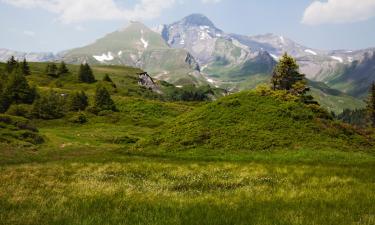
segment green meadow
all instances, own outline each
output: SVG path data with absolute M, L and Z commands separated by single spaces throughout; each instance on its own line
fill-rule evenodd
M 283 95 L 267 95 L 254 91 L 247 91 L 221 98 L 213 102 L 172 101 L 138 85 L 137 69 L 123 67 L 99 66 L 93 68 L 98 81 L 108 73 L 118 88 L 109 88 L 119 112 L 104 113 L 99 116 L 87 112 L 88 123 L 80 124 L 70 122 L 75 113 L 67 113 L 62 119 L 50 120 L 31 119 L 27 122 L 12 116 L 11 121 L 0 118 L 1 135 L 0 150 L 0 225 L 77 225 L 188 224 L 295 225 L 375 225 L 375 151 L 372 131 L 360 131 L 334 120 L 323 112 L 289 100 Z M 45 64 L 31 64 L 32 75 L 27 78 L 41 92 L 52 89 L 64 94 L 79 89 L 85 90 L 91 101 L 96 84 L 77 84 L 74 80 L 75 66 L 68 66 L 72 74 L 56 79 L 43 75 Z M 28 130 L 29 143 L 23 139 L 25 126 L 20 126 L 21 122 L 35 126 L 38 131 Z M 37 144 L 31 142 L 38 136 L 42 136 L 45 142 Z M 177 91 L 171 87 L 165 86 L 164 93 Z

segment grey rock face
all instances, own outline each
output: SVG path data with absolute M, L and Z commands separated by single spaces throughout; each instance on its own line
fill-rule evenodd
M 138 83 L 139 85 L 152 90 L 153 91 L 157 93 L 162 94 L 162 92 L 159 87 L 154 81 L 150 75 L 146 72 L 139 74 L 139 79 Z
M 200 14 L 193 14 L 182 19 L 182 20 L 169 25 L 164 25 L 161 33 L 163 37 L 172 48 L 181 48 L 186 50 L 192 54 L 199 64 L 201 71 L 209 76 L 218 76 L 219 69 L 225 70 L 229 73 L 233 72 L 234 70 L 241 71 L 237 76 L 246 75 L 250 75 L 249 69 L 244 69 L 250 62 L 261 61 L 260 58 L 265 59 L 262 64 L 267 63 L 274 64 L 272 57 L 262 49 L 252 49 L 237 40 L 216 27 L 208 18 Z

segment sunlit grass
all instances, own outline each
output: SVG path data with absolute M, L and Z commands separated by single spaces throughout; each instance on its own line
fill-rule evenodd
M 1 208 L 0 212 L 2 224 L 370 224 L 374 223 L 375 197 L 373 191 L 375 187 L 372 167 L 355 167 L 296 165 L 278 165 L 250 163 L 213 162 L 209 163 L 197 162 L 192 163 L 146 159 L 138 160 L 129 158 L 123 162 L 103 163 L 51 163 L 1 167 L 0 202 Z

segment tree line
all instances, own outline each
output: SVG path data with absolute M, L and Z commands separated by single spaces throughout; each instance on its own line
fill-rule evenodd
M 66 112 L 76 112 L 88 110 L 93 113 L 97 114 L 103 111 L 117 111 L 116 106 L 107 89 L 102 85 L 97 85 L 93 99 L 92 105 L 90 108 L 89 98 L 84 91 L 75 92 L 67 94 L 61 94 L 51 89 L 46 93 L 40 93 L 35 86 L 31 86 L 26 77 L 32 74 L 28 63 L 25 58 L 22 62 L 18 62 L 13 56 L 7 61 L 4 71 L 0 71 L 0 113 L 8 113 L 13 115 L 43 119 L 55 119 L 63 117 Z M 87 83 L 95 83 L 96 81 L 93 71 L 89 65 L 86 63 L 80 66 L 77 76 L 78 82 Z M 58 66 L 54 63 L 47 64 L 46 69 L 46 75 L 56 78 L 61 76 L 70 72 L 65 63 L 61 62 Z M 108 76 L 104 78 L 106 82 L 113 82 Z
M 375 83 L 373 82 L 369 90 L 369 94 L 366 100 L 365 99 L 366 104 L 366 108 L 362 109 L 355 109 L 353 110 L 349 109 L 345 109 L 342 113 L 337 116 L 337 118 L 347 123 L 360 127 L 370 127 L 375 128 Z

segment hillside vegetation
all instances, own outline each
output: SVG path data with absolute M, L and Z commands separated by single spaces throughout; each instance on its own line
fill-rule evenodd
M 267 151 L 281 149 L 300 150 L 304 149 L 315 150 L 323 149 L 328 150 L 339 149 L 343 151 L 350 151 L 354 149 L 367 149 L 373 145 L 367 136 L 359 134 L 355 129 L 333 121 L 329 114 L 313 106 L 309 106 L 291 101 L 286 101 L 273 96 L 264 96 L 254 91 L 247 91 L 225 97 L 189 112 L 166 124 L 160 134 L 153 137 L 141 145 L 140 149 L 147 152 L 160 148 L 167 152 L 189 151 L 218 152 L 229 151 L 240 152 Z
M 46 74 L 46 63 L 30 63 L 31 75 L 26 76 L 28 83 L 35 87 L 40 97 L 50 96 L 51 91 L 61 97 L 70 96 L 78 90 L 84 90 L 88 98 L 88 107 L 83 111 L 72 111 L 64 104 L 62 115 L 55 119 L 37 118 L 27 112 L 34 104 L 23 104 L 17 108 L 13 104 L 5 114 L 0 114 L 0 224 L 9 225 L 94 224 L 158 224 L 162 225 L 219 224 L 283 224 L 309 225 L 318 224 L 340 225 L 345 224 L 374 224 L 375 153 L 371 131 L 358 130 L 335 120 L 324 110 L 315 105 L 306 106 L 285 92 L 262 89 L 238 93 L 211 101 L 224 93 L 217 89 L 192 87 L 178 88 L 165 82 L 155 81 L 164 94 L 159 94 L 138 84 L 140 70 L 128 67 L 106 66 L 91 66 L 96 82 L 91 83 L 76 82 L 80 66 L 68 65 L 69 73 L 55 77 Z M 98 98 L 98 86 L 106 88 L 115 105 L 115 110 L 94 111 Z M 0 63 L 0 70 L 4 71 L 5 65 Z M 11 115 L 18 113 L 30 118 Z

